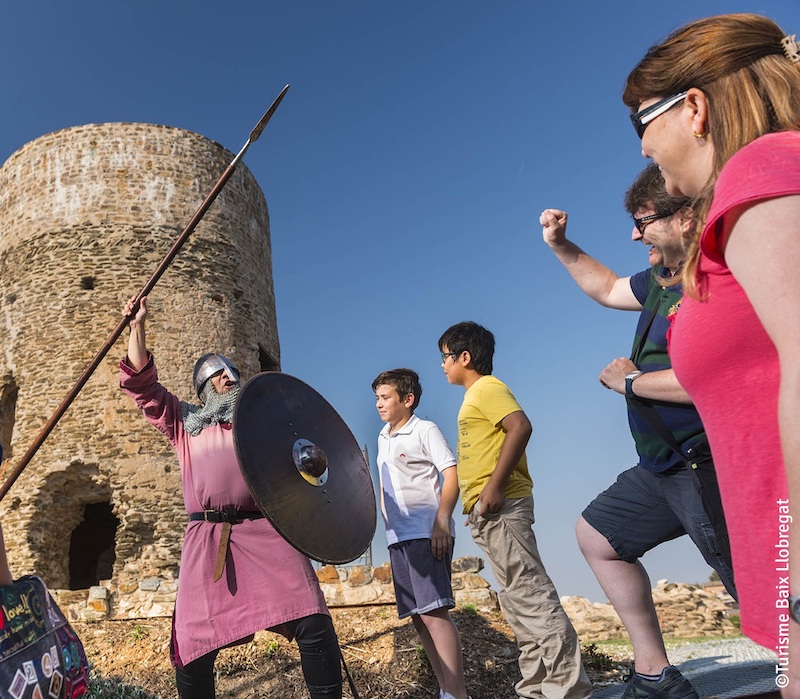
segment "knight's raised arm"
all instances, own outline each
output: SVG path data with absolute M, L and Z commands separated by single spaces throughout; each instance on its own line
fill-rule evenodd
M 145 321 L 148 313 L 147 304 L 147 297 L 142 297 L 136 313 L 131 316 L 134 306 L 136 298 L 135 295 L 128 300 L 123 311 L 123 315 L 127 317 L 130 316 L 129 328 L 130 332 L 128 345 L 127 362 L 128 366 L 137 372 L 141 371 L 147 363 L 148 359 L 148 354 L 146 344 Z

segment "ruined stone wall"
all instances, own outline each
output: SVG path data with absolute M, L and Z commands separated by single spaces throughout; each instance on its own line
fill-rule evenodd
M 717 589 L 695 585 L 659 580 L 652 592 L 652 596 L 662 632 L 667 637 L 739 636 L 739 626 L 733 620 L 738 617 L 738 605 L 721 586 Z M 594 641 L 627 637 L 627 631 L 610 603 L 593 603 L 584 597 L 562 597 L 561 602 L 581 639 Z
M 14 153 L 0 169 L 0 442 L 5 450 L 4 479 L 117 325 L 124 301 L 143 287 L 234 155 L 198 134 L 164 126 L 114 123 L 75 127 L 42 136 Z M 127 328 L 0 506 L 13 574 L 40 574 L 51 588 L 68 588 L 70 539 L 88 503 L 109 503 L 119 523 L 114 551 L 113 586 L 119 595 L 133 595 L 143 584 L 173 590 L 185 521 L 176 456 L 164 436 L 148 425 L 118 388 L 118 360 L 125 354 Z M 272 278 L 268 212 L 262 192 L 246 166 L 240 166 L 151 294 L 147 345 L 154 350 L 162 382 L 182 398 L 192 400 L 191 373 L 194 361 L 203 352 L 217 350 L 232 358 L 246 375 L 278 367 L 280 358 Z
M 333 607 L 378 604 L 395 604 L 395 597 L 391 567 L 388 562 L 379 567 L 359 566 L 344 567 L 326 566 L 316 572 L 328 605 Z M 490 589 L 489 583 L 479 574 L 485 565 L 480 557 L 463 557 L 452 560 L 451 573 L 453 593 L 457 604 L 461 606 L 470 605 L 485 611 L 494 611 L 500 608 L 497 593 Z
M 177 587 L 174 582 L 168 583 L 158 578 L 143 579 L 137 590 L 125 595 L 112 583 L 92 587 L 89 592 L 53 591 L 59 606 L 71 621 L 95 621 L 111 618 L 139 618 L 143 616 L 167 616 L 172 613 Z M 363 565 L 341 566 L 326 565 L 316 572 L 328 606 L 337 607 L 395 604 L 395 597 L 391 566 L 385 563 L 378 567 Z M 483 611 L 495 612 L 499 609 L 498 595 L 480 574 L 484 564 L 480 557 L 463 557 L 452 560 L 452 586 L 456 604 L 462 607 L 472 606 Z

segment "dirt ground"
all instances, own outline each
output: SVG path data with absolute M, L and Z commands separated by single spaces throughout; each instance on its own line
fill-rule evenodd
M 437 697 L 438 687 L 410 622 L 398 620 L 394 606 L 375 606 L 331 610 L 346 665 L 361 699 L 417 699 Z M 96 675 L 139 687 L 157 699 L 173 699 L 177 696 L 168 654 L 170 619 L 148 619 L 136 621 L 115 621 L 73 624 L 83 643 Z M 222 651 L 217 662 L 217 696 L 221 699 L 307 699 L 308 695 L 303 681 L 296 647 L 277 635 L 265 632 L 257 634 L 252 643 Z M 516 661 L 518 653 L 511 633 L 500 612 L 488 614 L 457 609 L 452 613 L 462 635 L 467 686 L 473 699 L 516 699 L 513 687 L 520 677 Z M 619 681 L 631 663 L 627 657 L 611 658 L 584 644 L 584 660 L 591 678 L 599 686 Z M 345 697 L 355 697 L 345 681 Z

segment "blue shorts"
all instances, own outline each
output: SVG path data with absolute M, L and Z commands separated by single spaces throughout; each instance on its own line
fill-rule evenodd
M 733 594 L 733 572 L 722 554 L 712 525 L 691 474 L 687 467 L 679 466 L 660 473 L 654 473 L 637 466 L 620 474 L 616 482 L 594 499 L 582 513 L 584 520 L 605 537 L 622 560 L 632 564 L 651 549 L 660 544 L 688 533 L 706 561 L 718 572 L 727 589 Z
M 434 558 L 431 548 L 431 539 L 412 539 L 388 546 L 399 619 L 427 613 L 440 608 L 452 609 L 455 605 L 451 582 L 452 549 L 441 559 Z

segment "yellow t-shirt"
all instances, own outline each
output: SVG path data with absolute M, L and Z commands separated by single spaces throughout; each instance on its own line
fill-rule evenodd
M 499 423 L 510 414 L 522 409 L 507 386 L 492 375 L 483 376 L 466 391 L 463 402 L 458 414 L 458 460 L 457 469 L 464 513 L 471 512 L 479 496 L 495 469 L 506 434 Z M 526 455 L 524 453 L 508 481 L 505 492 L 506 498 L 526 497 L 531 494 L 533 483 L 528 471 Z

